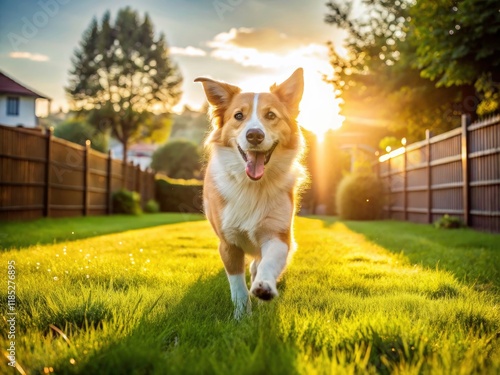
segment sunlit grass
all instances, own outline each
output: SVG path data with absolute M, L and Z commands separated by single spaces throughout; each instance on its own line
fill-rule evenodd
M 238 323 L 233 321 L 228 286 L 216 248 L 217 240 L 207 222 L 186 222 L 25 248 L 0 254 L 6 276 L 8 259 L 17 263 L 18 330 L 16 339 L 17 359 L 27 373 L 37 373 L 52 369 L 56 373 L 115 374 L 144 373 L 218 373 L 222 374 L 367 373 L 498 373 L 500 367 L 498 294 L 492 289 L 478 289 L 468 276 L 467 265 L 462 265 L 459 277 L 455 277 L 452 263 L 444 270 L 413 259 L 391 247 L 386 223 L 365 223 L 357 229 L 356 224 L 298 218 L 296 227 L 299 249 L 279 285 L 280 297 L 270 303 L 253 302 L 253 314 Z M 438 233 L 434 239 L 430 234 L 425 245 L 430 253 L 441 246 Z M 419 233 L 422 227 L 406 224 L 396 235 Z M 495 264 L 482 264 L 485 284 Z M 6 306 L 6 286 L 2 285 L 2 306 Z M 354 230 L 376 237 L 376 243 Z M 2 327 L 2 347 L 6 347 L 7 341 Z M 468 238 L 462 231 L 453 236 Z M 68 338 L 63 337 L 56 328 L 60 329 Z

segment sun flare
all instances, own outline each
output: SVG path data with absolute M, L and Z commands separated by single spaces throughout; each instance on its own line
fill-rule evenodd
M 298 121 L 300 125 L 316 134 L 319 141 L 322 141 L 326 132 L 330 130 L 339 129 L 342 125 L 344 117 L 339 114 L 339 101 L 334 95 L 332 86 L 323 81 L 321 73 L 315 68 L 310 68 L 304 67 L 304 92 L 300 107 L 300 113 L 298 117 Z M 244 91 L 257 92 L 263 92 L 268 91 L 272 83 L 279 83 L 286 79 L 289 72 L 287 71 L 280 77 L 269 75 L 263 75 L 255 76 L 248 80 L 241 83 L 240 86 Z

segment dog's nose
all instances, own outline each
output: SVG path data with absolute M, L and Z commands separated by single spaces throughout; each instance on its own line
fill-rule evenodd
M 246 138 L 248 142 L 255 146 L 261 143 L 264 139 L 265 135 L 263 131 L 259 129 L 255 128 L 248 130 L 246 134 Z

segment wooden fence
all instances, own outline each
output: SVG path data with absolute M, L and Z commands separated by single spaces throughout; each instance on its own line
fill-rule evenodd
M 104 154 L 91 149 L 89 144 L 81 146 L 52 136 L 52 132 L 0 126 L 0 220 L 8 220 L 33 219 L 41 217 L 54 217 L 111 214 L 111 197 L 113 192 L 123 187 L 141 194 L 143 206 L 147 200 L 154 198 L 154 173 L 150 171 L 142 171 L 139 167 L 111 158 L 111 154 Z
M 470 124 L 467 117 L 462 116 L 462 127 L 431 138 L 428 132 L 425 140 L 404 147 L 382 156 L 377 164 L 378 174 L 385 181 L 388 188 L 388 204 L 385 208 L 386 218 L 424 223 L 432 223 L 446 214 L 459 217 L 466 225 L 477 229 L 495 232 L 500 232 L 500 116 Z

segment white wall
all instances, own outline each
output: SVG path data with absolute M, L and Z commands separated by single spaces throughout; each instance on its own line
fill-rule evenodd
M 36 125 L 35 104 L 36 98 L 32 97 L 18 96 L 20 98 L 19 105 L 19 115 L 17 116 L 7 115 L 7 97 L 16 97 L 16 95 L 10 95 L 0 94 L 0 124 L 4 125 L 13 126 L 23 125 L 25 127 L 35 127 Z

